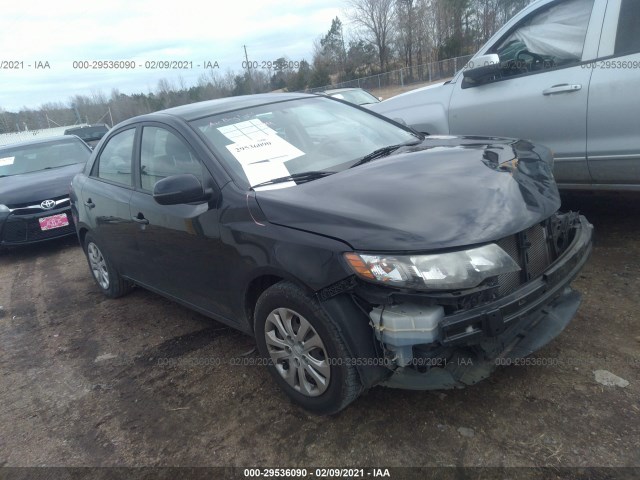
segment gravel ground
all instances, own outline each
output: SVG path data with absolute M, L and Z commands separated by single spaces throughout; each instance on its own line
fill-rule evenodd
M 533 357 L 540 365 L 502 367 L 489 379 L 468 389 L 428 393 L 374 388 L 336 417 L 315 417 L 291 404 L 275 385 L 264 368 L 248 365 L 255 356 L 253 339 L 140 288 L 118 301 L 104 298 L 94 283 L 75 238 L 0 252 L 0 466 L 387 466 L 583 466 L 640 466 L 640 326 L 640 196 L 574 195 L 564 198 L 564 208 L 579 209 L 597 227 L 594 254 L 574 285 L 585 297 L 577 315 L 563 334 Z M 602 385 L 596 381 L 595 370 L 606 370 L 629 382 L 626 387 Z

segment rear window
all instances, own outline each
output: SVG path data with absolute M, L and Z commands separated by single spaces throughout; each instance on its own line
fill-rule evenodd
M 87 162 L 91 152 L 86 146 L 77 140 L 70 139 L 59 141 L 10 147 L 0 149 L 0 177 L 15 175 L 56 168 L 74 164 L 83 164 Z
M 65 130 L 65 134 L 70 135 L 75 135 L 84 140 L 97 140 L 101 138 L 108 132 L 108 128 L 105 126 L 94 126 L 92 127 L 86 127 L 69 129 Z

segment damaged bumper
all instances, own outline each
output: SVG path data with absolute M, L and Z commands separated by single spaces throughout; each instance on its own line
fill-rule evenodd
M 420 390 L 447 389 L 472 385 L 488 377 L 498 365 L 508 364 L 508 360 L 526 357 L 541 348 L 561 333 L 575 315 L 581 300 L 580 294 L 567 287 L 550 303 L 527 316 L 521 324 L 494 338 L 489 337 L 478 344 L 479 352 L 468 349 L 452 347 L 446 356 L 440 356 L 416 362 L 428 367 L 422 372 L 417 368 L 402 367 L 395 370 L 393 374 L 380 384 L 388 387 Z
M 584 217 L 575 215 L 574 232 L 571 242 L 551 265 L 538 277 L 529 281 L 513 292 L 494 301 L 447 316 L 439 305 L 420 307 L 420 314 L 412 309 L 410 296 L 399 312 L 392 307 L 374 309 L 370 315 L 377 337 L 384 344 L 386 358 L 393 357 L 394 372 L 380 384 L 390 387 L 421 390 L 454 388 L 474 384 L 487 377 L 498 365 L 508 364 L 510 360 L 525 357 L 538 350 L 560 334 L 576 313 L 582 298 L 568 286 L 588 260 L 592 246 L 592 226 Z M 392 316 L 398 315 L 406 317 L 399 319 Z

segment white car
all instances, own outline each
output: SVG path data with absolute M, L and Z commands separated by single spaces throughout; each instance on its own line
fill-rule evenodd
M 358 88 L 340 88 L 336 89 L 325 90 L 323 93 L 332 97 L 344 100 L 357 105 L 368 105 L 378 103 L 381 101 L 381 97 L 376 97 L 364 89 Z

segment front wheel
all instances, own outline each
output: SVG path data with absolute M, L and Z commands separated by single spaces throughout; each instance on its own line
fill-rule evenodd
M 84 247 L 88 263 L 94 279 L 102 292 L 107 296 L 111 298 L 116 298 L 124 295 L 130 291 L 133 287 L 131 283 L 120 276 L 97 243 L 92 234 L 86 233 Z
M 333 414 L 341 410 L 358 397 L 362 389 L 355 366 L 349 361 L 346 344 L 338 328 L 328 317 L 314 298 L 295 285 L 289 282 L 281 282 L 266 290 L 257 301 L 255 312 L 255 332 L 258 348 L 262 357 L 267 360 L 268 369 L 279 385 L 294 402 L 311 411 L 321 414 Z

